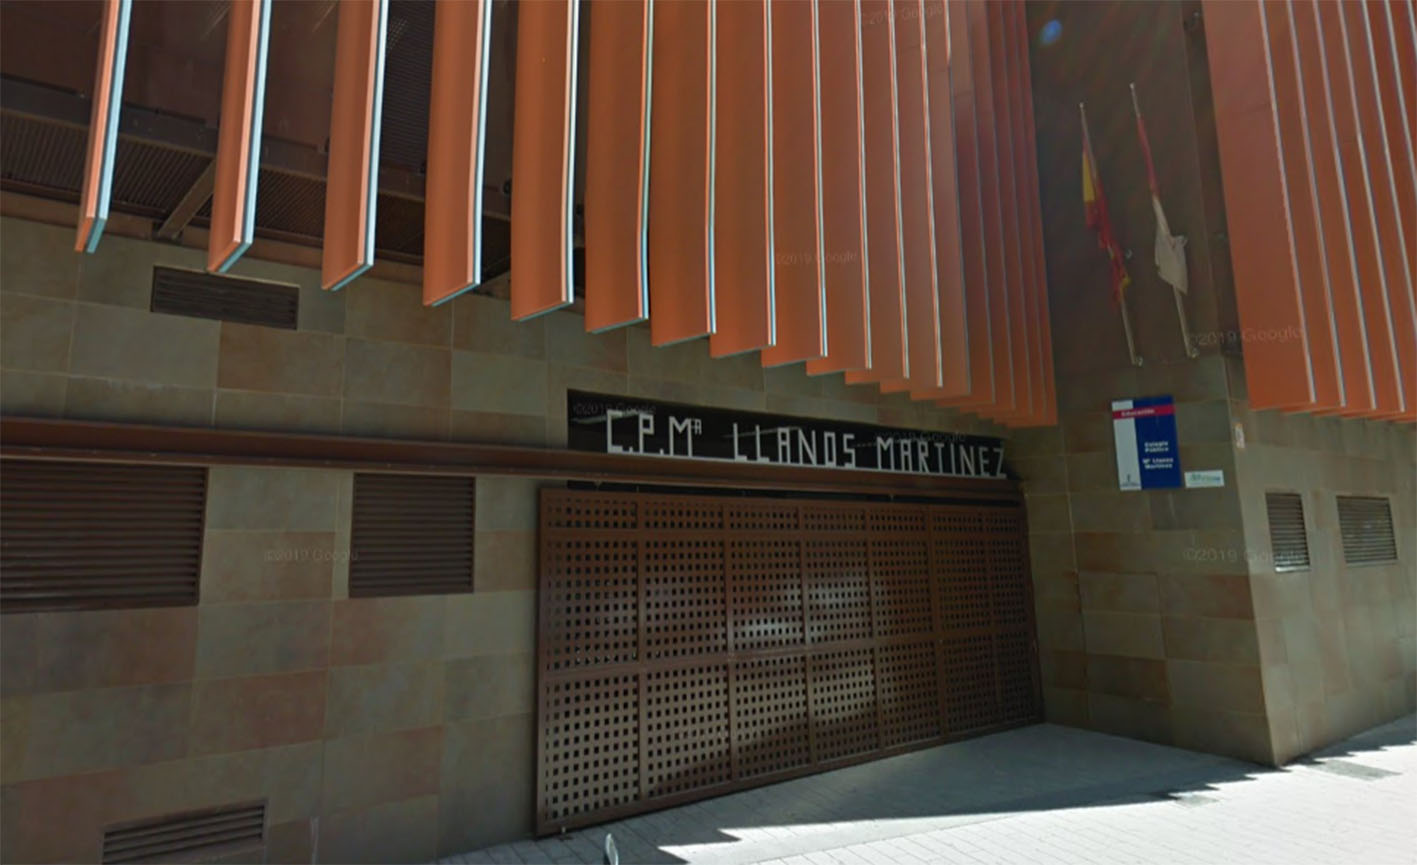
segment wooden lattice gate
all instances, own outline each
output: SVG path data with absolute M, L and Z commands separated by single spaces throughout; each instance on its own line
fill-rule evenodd
M 1025 528 L 1021 506 L 901 504 L 544 490 L 541 499 L 539 604 L 537 830 L 544 834 L 1036 720 L 1040 709 Z

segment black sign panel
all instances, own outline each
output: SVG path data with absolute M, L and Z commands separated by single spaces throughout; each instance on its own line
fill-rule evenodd
M 896 472 L 954 477 L 1004 478 L 1002 439 L 942 432 L 907 430 L 880 426 L 701 407 L 626 397 L 568 391 L 568 444 L 571 449 L 599 452 L 855 470 Z

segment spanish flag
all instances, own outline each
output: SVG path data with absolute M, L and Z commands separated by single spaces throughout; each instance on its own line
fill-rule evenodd
M 1123 253 L 1114 235 L 1105 197 L 1093 152 L 1084 107 L 1079 105 L 1082 116 L 1083 145 L 1082 154 L 1082 181 L 1083 197 L 1087 226 L 1096 232 L 1098 246 L 1108 254 L 1111 273 L 1111 287 L 1114 302 L 1121 304 L 1125 292 L 1131 281 L 1125 266 Z

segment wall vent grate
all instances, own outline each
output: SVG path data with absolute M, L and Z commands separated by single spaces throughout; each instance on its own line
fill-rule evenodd
M 1302 500 L 1301 494 L 1289 492 L 1272 492 L 1266 494 L 1266 500 L 1273 564 L 1276 571 L 1308 570 L 1310 565 Z
M 209 862 L 263 861 L 264 855 L 265 802 L 257 802 L 187 812 L 116 825 L 104 830 L 102 863 Z M 239 854 L 254 854 L 239 859 Z
M 296 329 L 298 321 L 299 291 L 296 286 L 156 266 L 153 271 L 151 311 L 186 316 L 289 329 Z
M 0 613 L 197 604 L 207 478 L 205 467 L 129 465 L 78 462 L 6 460 L 0 478 Z
M 354 481 L 349 588 L 350 597 L 459 593 L 473 590 L 475 480 L 469 477 L 375 474 L 356 474 Z
M 1397 561 L 1397 552 L 1390 503 L 1386 497 L 1348 496 L 1337 496 L 1337 509 L 1344 557 L 1346 564 L 1369 564 L 1393 562 Z

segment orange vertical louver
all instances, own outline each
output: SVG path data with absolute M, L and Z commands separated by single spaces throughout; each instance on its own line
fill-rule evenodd
M 774 280 L 772 239 L 773 95 L 770 62 L 770 5 L 769 0 L 740 0 L 719 5 L 717 15 L 714 156 L 715 165 L 714 220 L 715 331 L 710 337 L 710 355 L 720 357 L 772 346 L 775 336 Z
M 971 388 L 971 356 L 961 231 L 961 199 L 950 68 L 950 24 L 946 0 L 921 0 L 921 16 L 924 28 L 931 196 L 933 213 L 941 371 L 942 377 L 939 388 L 924 394 L 911 393 L 913 398 L 954 398 L 968 396 Z
M 936 252 L 931 177 L 923 8 L 919 0 L 892 0 L 892 10 L 895 21 L 895 76 L 897 99 L 901 248 L 906 297 L 905 315 L 909 353 L 909 381 L 883 383 L 883 388 L 939 388 L 942 382 Z
M 907 345 L 904 321 L 905 305 L 900 225 L 898 150 L 894 63 L 894 18 L 889 0 L 866 0 L 861 5 L 860 18 L 865 135 L 866 214 L 871 338 L 870 368 L 845 375 L 849 383 L 899 381 L 908 375 Z
M 576 0 L 540 0 L 518 5 L 518 33 L 513 141 L 511 260 L 511 314 L 519 321 L 557 309 L 573 302 L 573 203 L 576 93 L 580 3 Z
M 1259 3 L 1207 0 L 1204 4 L 1208 59 L 1213 83 L 1214 108 L 1222 171 L 1229 181 L 1224 184 L 1227 222 L 1239 314 L 1243 328 L 1283 334 L 1284 338 L 1249 341 L 1244 345 L 1249 397 L 1255 408 L 1310 405 L 1315 397 L 1303 322 L 1302 298 L 1298 292 L 1290 215 L 1285 205 L 1286 187 L 1280 160 L 1267 55 L 1255 47 L 1267 44 Z
M 210 271 L 225 272 L 246 251 L 254 236 L 257 185 L 259 168 L 269 30 L 270 0 L 233 0 L 227 17 L 228 35 L 222 93 L 221 121 L 219 130 L 207 266 Z
M 648 274 L 649 126 L 654 0 L 630 0 L 590 5 L 585 190 L 585 326 L 588 331 L 597 332 L 645 320 L 649 314 Z
M 776 329 L 774 344 L 762 352 L 762 364 L 772 366 L 821 358 L 827 353 L 823 273 L 822 208 L 820 174 L 821 132 L 819 114 L 817 0 L 775 0 L 770 4 L 772 84 L 772 191 L 774 294 Z
M 83 176 L 75 251 L 95 253 L 108 217 L 116 152 L 118 120 L 122 98 L 132 0 L 105 0 L 102 14 L 84 174 Z
M 1035 399 L 1036 414 L 1031 423 L 1038 425 L 1056 425 L 1057 414 L 1049 307 L 1047 291 L 1047 270 L 1042 238 L 1041 206 L 1037 168 L 1037 146 L 1033 120 L 1033 105 L 1030 69 L 1027 50 L 1028 40 L 1024 7 L 1020 2 L 1015 11 L 1015 40 L 1020 68 L 1020 102 L 1022 137 L 1024 144 L 1024 171 L 1021 176 L 1028 192 L 1023 198 L 1027 208 L 1024 218 L 1028 240 L 1025 251 L 1032 263 L 1035 328 L 1041 362 L 1039 369 L 1042 399 Z
M 335 62 L 322 260 L 322 288 L 337 290 L 372 266 L 374 255 L 374 225 L 376 215 L 379 147 L 388 0 L 341 0 Z
M 860 0 L 822 3 L 818 13 L 820 65 L 820 110 L 822 133 L 823 268 L 826 294 L 827 357 L 806 362 L 809 374 L 823 374 L 867 367 L 870 359 L 870 324 L 865 223 L 864 135 L 861 90 L 861 56 L 859 38 Z
M 492 0 L 438 0 L 436 5 L 429 121 L 423 269 L 423 301 L 426 306 L 442 303 L 481 282 L 483 168 Z
M 713 214 L 714 152 L 715 4 L 701 0 L 677 0 L 656 6 L 653 35 L 654 51 L 651 119 L 649 276 L 651 342 L 664 345 L 710 334 L 714 331 Z

